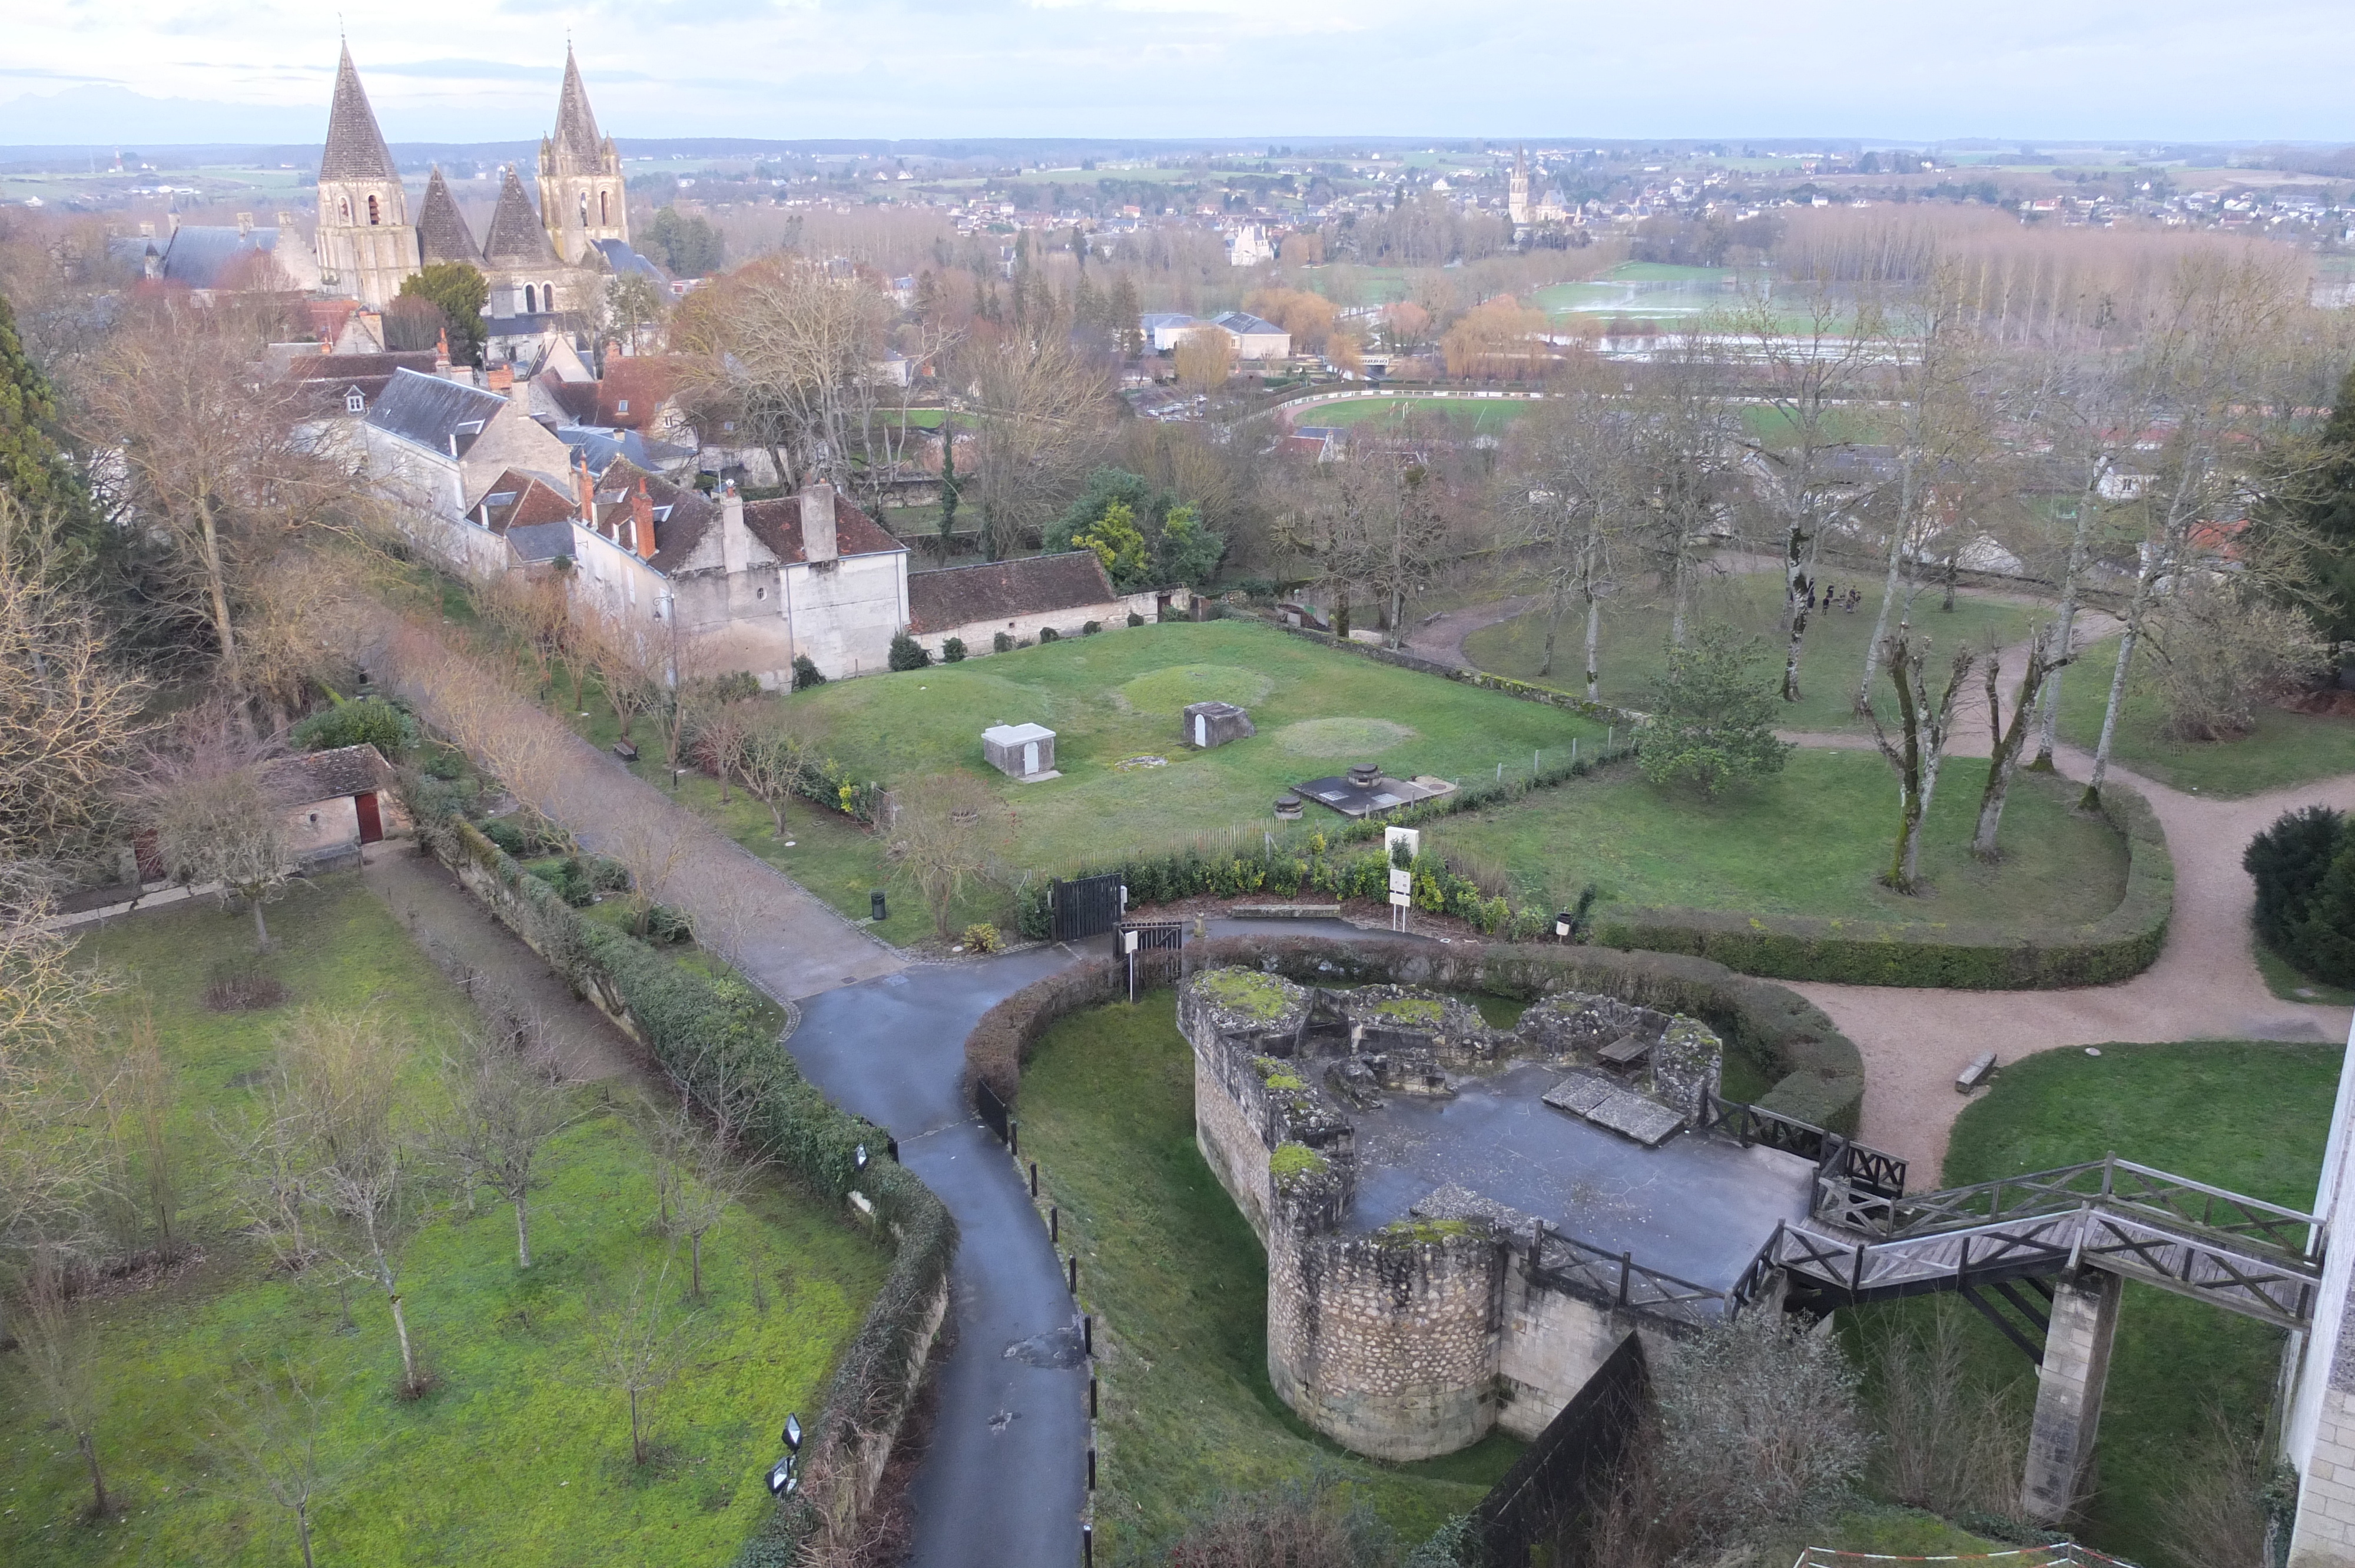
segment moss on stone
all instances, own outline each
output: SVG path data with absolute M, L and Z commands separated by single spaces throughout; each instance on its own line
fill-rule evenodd
M 1264 1081 L 1269 1090 L 1283 1091 L 1305 1091 L 1307 1086 L 1305 1080 L 1293 1074 L 1279 1072 L 1267 1076 Z
M 1472 1235 L 1476 1232 L 1472 1222 L 1461 1219 L 1433 1220 L 1408 1218 L 1391 1222 L 1373 1233 L 1375 1242 L 1381 1246 L 1401 1246 L 1441 1243 L 1452 1238 Z
M 1386 1000 L 1378 1003 L 1373 1010 L 1377 1016 L 1386 1020 L 1421 1027 L 1436 1028 L 1443 1022 L 1444 1003 L 1438 999 L 1429 998 L 1402 997 Z
M 1279 1144 L 1270 1155 L 1269 1167 L 1271 1176 L 1279 1185 L 1301 1179 L 1324 1176 L 1330 1171 L 1330 1162 L 1324 1155 L 1304 1144 L 1287 1141 Z
M 1222 1010 L 1261 1021 L 1271 1021 L 1281 1016 L 1292 1005 L 1285 981 L 1244 969 L 1228 968 L 1204 973 L 1194 981 L 1198 991 Z

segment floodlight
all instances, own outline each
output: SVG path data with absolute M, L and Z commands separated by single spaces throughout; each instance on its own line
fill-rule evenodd
M 795 1414 L 788 1414 L 781 1437 L 790 1451 L 796 1454 L 803 1442 L 803 1430 Z

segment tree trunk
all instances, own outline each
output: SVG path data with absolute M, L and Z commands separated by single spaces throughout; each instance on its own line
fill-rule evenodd
M 2082 810 L 2097 810 L 2115 739 L 2115 728 L 2139 630 L 2131 622 L 2123 633 L 2091 776 L 2080 801 Z
M 257 894 L 249 895 L 249 904 L 257 935 L 257 950 L 266 951 L 270 945 L 270 936 L 265 924 L 262 901 Z
M 643 1466 L 647 1460 L 641 1422 L 640 1390 L 633 1384 L 628 1393 L 633 1455 L 634 1463 Z
M 1887 622 L 1897 595 L 1911 509 L 1909 503 L 1901 504 L 1901 515 L 1891 540 L 1886 565 L 1883 592 L 1866 653 L 1864 668 L 1854 711 L 1860 717 L 1870 706 L 1871 684 L 1877 673 L 1881 650 L 1888 631 Z
M 698 1229 L 690 1234 L 691 1278 L 691 1298 L 700 1302 L 703 1297 L 700 1253 L 702 1232 Z
M 1806 597 L 1814 586 L 1803 556 L 1808 537 L 1796 524 L 1788 531 L 1786 542 L 1785 577 L 1787 636 L 1785 670 L 1781 696 L 1787 703 L 1795 703 L 1800 699 L 1799 675 L 1802 644 L 1808 619 Z
M 1591 703 L 1599 702 L 1599 675 L 1597 652 L 1599 639 L 1600 600 L 1590 589 L 1587 605 L 1584 641 L 1584 655 L 1586 698 Z
M 1998 837 L 2009 786 L 2025 748 L 2029 716 L 2037 708 L 2043 683 L 2068 661 L 2064 651 L 2059 659 L 2049 659 L 2045 629 L 2038 627 L 2031 635 L 2020 691 L 2009 728 L 2003 724 L 1999 705 L 1999 660 L 1990 657 L 1986 674 L 1991 740 L 1990 766 L 1979 809 L 1971 850 L 1976 858 L 1988 863 L 2001 858 Z
M 1672 647 L 1682 648 L 1686 641 L 1689 589 L 1688 553 L 1683 544 L 1679 542 L 1674 562 L 1673 573 L 1670 639 Z
M 110 1512 L 110 1502 L 101 1466 L 95 1451 L 94 1435 L 91 1431 L 85 1430 L 79 1435 L 77 1445 L 86 1462 L 93 1490 L 92 1519 L 102 1519 Z
M 313 1552 L 308 1510 L 308 1501 L 306 1498 L 297 1503 L 294 1510 L 298 1533 L 298 1542 L 305 1568 L 315 1568 Z
M 527 1216 L 527 1197 L 519 1190 L 515 1195 L 514 1202 L 518 1249 L 518 1266 L 520 1269 L 528 1269 L 531 1262 L 528 1243 Z
M 2057 713 L 2061 689 L 2061 668 L 2073 658 L 2074 618 L 2078 608 L 2078 586 L 2099 483 L 2099 470 L 2094 481 L 2082 491 L 2065 567 L 2060 606 L 2055 620 L 2055 642 L 2051 652 L 2054 663 L 2052 674 L 2045 684 L 2040 723 L 2038 753 L 2031 766 L 2037 770 L 2054 771 L 2053 759 L 2057 730 Z
M 1566 609 L 1563 596 L 1557 590 L 1550 599 L 1545 626 L 1545 632 L 1541 660 L 1537 674 L 1540 679 L 1550 679 L 1560 622 Z
M 388 1298 L 399 1341 L 403 1366 L 403 1392 L 413 1396 L 420 1389 L 412 1346 L 407 1327 L 400 1296 L 397 1290 L 388 1288 Z
M 233 689 L 243 694 L 244 686 L 240 652 L 237 646 L 226 596 L 225 574 L 220 554 L 217 528 L 208 498 L 200 491 L 194 501 L 200 530 L 208 593 L 217 634 L 220 645 L 225 672 Z

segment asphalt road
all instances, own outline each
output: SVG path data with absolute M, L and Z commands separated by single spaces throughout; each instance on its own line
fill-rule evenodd
M 1015 991 L 1074 960 L 1071 950 L 1058 945 L 973 964 L 914 964 L 896 973 L 806 998 L 789 1045 L 805 1075 L 835 1102 L 890 1129 L 905 1162 L 943 1199 L 961 1226 L 949 1317 L 957 1340 L 941 1372 L 941 1399 L 930 1449 L 910 1489 L 914 1522 L 911 1568 L 1060 1568 L 1079 1563 L 1085 1481 L 1087 1370 L 1065 1275 L 1017 1168 L 961 1093 L 964 1039 L 984 1012 Z

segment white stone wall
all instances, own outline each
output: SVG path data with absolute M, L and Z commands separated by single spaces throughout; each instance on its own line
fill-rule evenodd
M 1497 1423 L 1510 1435 L 1527 1440 L 1535 1437 L 1587 1383 L 1625 1337 L 1627 1330 L 1605 1309 L 1563 1293 L 1534 1285 L 1529 1277 L 1527 1250 L 1515 1250 L 1505 1267 L 1497 1368 L 1501 1403 Z
M 310 803 L 287 813 L 284 828 L 288 851 L 299 860 L 347 846 L 357 847 L 360 841 L 360 828 L 355 798 L 336 797 Z
M 1097 620 L 1104 632 L 1126 629 L 1129 613 L 1140 614 L 1149 625 L 1156 620 L 1157 594 L 1148 591 L 1117 597 L 1113 600 L 1004 620 L 974 621 L 919 639 L 937 661 L 945 641 L 952 637 L 963 639 L 968 657 L 985 656 L 995 652 L 995 635 L 1002 630 L 1018 641 L 1037 640 L 1041 630 L 1052 627 L 1060 637 L 1082 637 L 1086 621 Z M 1191 593 L 1180 588 L 1172 601 L 1172 614 L 1191 609 Z
M 784 568 L 784 587 L 795 654 L 806 654 L 827 678 L 834 679 L 886 670 L 890 641 L 908 621 L 903 553 L 892 552 L 840 557 L 833 564 L 794 564 Z

